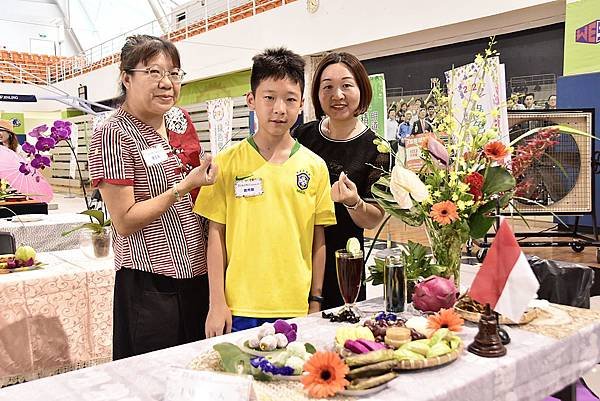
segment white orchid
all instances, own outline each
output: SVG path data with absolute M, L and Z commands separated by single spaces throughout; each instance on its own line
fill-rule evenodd
M 418 202 L 422 202 L 429 197 L 429 191 L 425 185 L 415 173 L 397 164 L 392 170 L 390 186 L 390 189 L 395 200 L 400 208 L 405 209 L 410 209 L 413 205 L 412 199 Z

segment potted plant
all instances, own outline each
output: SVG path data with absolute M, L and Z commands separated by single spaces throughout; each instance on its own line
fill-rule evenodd
M 98 258 L 108 257 L 110 249 L 111 240 L 109 229 L 111 225 L 111 220 L 105 218 L 104 212 L 101 210 L 88 209 L 80 213 L 81 214 L 89 216 L 92 221 L 83 224 L 61 234 L 63 236 L 69 235 L 74 232 L 82 229 L 86 229 L 90 233 L 94 256 Z
M 397 257 L 399 257 L 404 267 L 405 274 L 407 281 L 407 302 L 411 302 L 415 285 L 421 280 L 433 275 L 439 275 L 445 268 L 433 262 L 433 256 L 428 248 L 418 243 L 409 240 L 406 245 L 402 245 L 398 248 L 394 250 Z M 368 266 L 369 275 L 365 281 L 372 282 L 373 286 L 383 284 L 383 273 L 385 262 L 385 258 L 380 255 L 375 255 L 375 265 Z

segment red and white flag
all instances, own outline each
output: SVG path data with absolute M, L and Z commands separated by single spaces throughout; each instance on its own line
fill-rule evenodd
M 539 283 L 519 245 L 506 219 L 502 219 L 494 240 L 481 267 L 472 283 L 469 293 L 472 299 L 484 304 L 489 303 L 492 309 L 517 323 L 527 308 L 530 301 L 536 297 L 539 287 Z

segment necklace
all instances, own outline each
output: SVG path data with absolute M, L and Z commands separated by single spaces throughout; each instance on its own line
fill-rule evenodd
M 329 135 L 330 136 L 334 139 L 341 139 L 343 140 L 352 138 L 354 135 L 354 133 L 357 129 L 359 121 L 358 119 L 355 119 L 355 123 L 351 130 L 343 137 L 339 138 L 340 137 L 334 138 L 333 137 L 330 126 L 330 120 L 328 117 L 324 125 L 323 125 Z

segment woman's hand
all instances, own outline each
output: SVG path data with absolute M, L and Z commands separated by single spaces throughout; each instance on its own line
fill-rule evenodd
M 355 205 L 360 201 L 360 197 L 357 191 L 357 187 L 347 176 L 343 171 L 338 180 L 332 185 L 331 192 L 331 197 L 334 202 L 342 203 L 347 206 L 351 207 Z
M 198 187 L 211 185 L 215 183 L 218 173 L 218 166 L 213 161 L 211 155 L 206 155 L 204 159 L 200 161 L 200 166 L 194 168 L 190 172 L 181 182 L 181 190 L 186 193 Z

